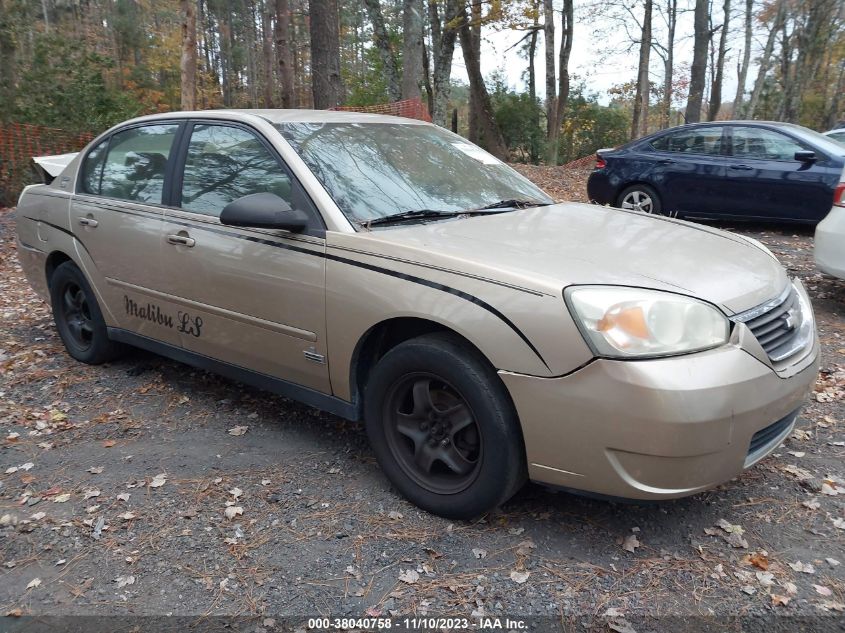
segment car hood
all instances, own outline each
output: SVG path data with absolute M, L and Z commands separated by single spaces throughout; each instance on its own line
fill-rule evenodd
M 742 312 L 777 296 L 788 282 L 786 272 L 775 258 L 746 238 L 708 227 L 672 219 L 584 204 L 566 203 L 511 212 L 376 230 L 359 236 L 380 243 L 376 248 L 385 255 L 399 257 L 431 267 L 442 267 L 556 293 L 566 286 L 574 284 L 608 284 L 655 288 L 689 294 L 719 305 L 729 313 Z

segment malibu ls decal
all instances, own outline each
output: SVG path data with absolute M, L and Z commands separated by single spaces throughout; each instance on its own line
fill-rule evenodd
M 149 302 L 145 305 L 139 304 L 124 294 L 124 304 L 126 315 L 151 322 L 158 325 L 172 329 L 174 328 L 174 320 L 172 316 L 162 311 L 158 305 Z M 201 336 L 203 321 L 200 316 L 193 316 L 186 312 L 178 311 L 175 323 L 176 331 L 197 337 Z

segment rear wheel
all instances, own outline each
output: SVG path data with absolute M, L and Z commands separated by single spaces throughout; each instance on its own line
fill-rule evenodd
M 124 349 L 121 345 L 109 340 L 105 323 L 93 291 L 79 268 L 73 262 L 65 262 L 56 268 L 50 279 L 50 291 L 53 315 L 60 336 L 69 354 L 77 360 L 90 364 L 98 364 L 114 359 Z
M 450 518 L 467 519 L 491 510 L 511 497 L 525 480 L 524 448 L 517 418 L 508 394 L 495 372 L 485 360 L 469 349 L 457 337 L 437 333 L 406 341 L 387 353 L 374 368 L 366 389 L 365 408 L 367 432 L 379 463 L 389 479 L 406 498 L 427 511 Z
M 659 197 L 657 193 L 652 187 L 642 184 L 637 184 L 628 187 L 622 191 L 618 197 L 616 206 L 621 209 L 632 210 L 653 214 L 662 214 L 662 205 Z

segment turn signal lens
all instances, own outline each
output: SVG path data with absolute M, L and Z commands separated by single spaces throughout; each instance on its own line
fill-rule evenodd
M 835 189 L 834 198 L 833 204 L 836 206 L 845 207 L 845 182 L 841 182 Z
M 607 165 L 606 160 L 600 156 L 597 156 L 595 167 L 595 169 L 602 169 L 606 167 Z
M 728 319 L 714 306 L 690 297 L 652 290 L 606 286 L 583 286 L 568 289 L 565 294 L 566 301 L 588 342 L 599 356 L 624 357 L 661 356 L 685 353 L 712 348 L 727 343 L 730 329 Z

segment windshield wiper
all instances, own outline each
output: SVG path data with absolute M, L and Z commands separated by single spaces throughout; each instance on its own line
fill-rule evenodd
M 532 207 L 549 206 L 550 203 L 530 200 L 518 199 L 505 199 L 479 208 L 479 210 L 512 208 L 521 209 Z
M 360 221 L 363 226 L 372 226 L 434 218 L 442 218 L 455 217 L 467 213 L 463 211 L 447 211 L 428 209 L 415 209 L 384 216 L 370 220 Z

